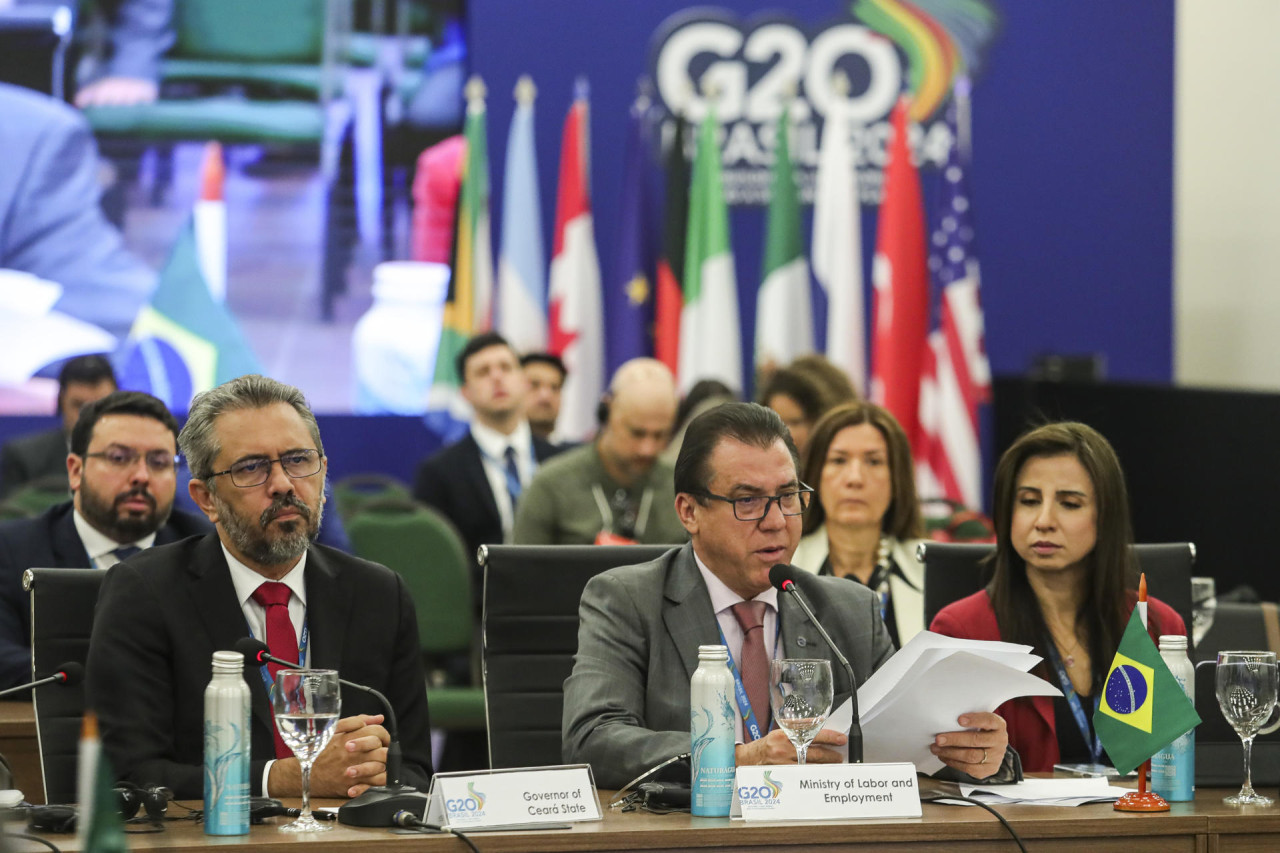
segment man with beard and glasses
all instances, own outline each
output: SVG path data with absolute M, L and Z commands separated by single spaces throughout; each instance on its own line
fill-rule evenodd
M 345 679 L 383 692 L 395 709 L 403 755 L 402 782 L 425 787 L 431 774 L 428 710 L 415 611 L 404 582 L 389 569 L 314 543 L 323 509 L 327 463 L 315 418 L 299 390 L 260 375 L 240 377 L 196 397 L 178 440 L 192 473 L 190 495 L 215 525 L 215 533 L 147 551 L 107 572 L 99 598 L 87 664 L 87 697 L 99 716 L 103 744 L 121 780 L 170 788 L 180 800 L 200 798 L 203 790 L 203 698 L 214 652 L 234 649 L 238 640 L 250 634 L 269 645 L 274 655 L 306 666 L 338 670 Z M 343 688 L 342 712 L 332 739 L 311 768 L 311 793 L 318 797 L 349 797 L 386 782 L 387 735 L 379 702 L 368 694 Z M 254 795 L 291 797 L 300 795 L 300 765 L 277 734 L 267 692 L 276 667 L 246 667 L 252 707 L 251 787 Z
M 28 594 L 22 589 L 22 576 L 27 568 L 107 568 L 141 550 L 211 531 L 209 523 L 202 517 L 174 510 L 177 421 L 160 400 L 145 393 L 117 391 L 82 407 L 70 435 L 70 451 L 65 460 L 73 499 L 56 505 L 37 517 L 0 522 L 0 689 L 31 680 L 30 617 Z

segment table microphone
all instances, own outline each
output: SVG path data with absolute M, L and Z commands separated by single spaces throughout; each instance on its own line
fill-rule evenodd
M 84 676 L 84 666 L 77 662 L 72 661 L 63 663 L 57 667 L 52 675 L 29 683 L 13 687 L 0 691 L 0 697 L 52 683 L 58 683 L 66 685 L 75 685 L 80 683 Z
M 401 784 L 402 751 L 398 736 L 398 726 L 392 705 L 379 690 L 339 678 L 340 685 L 370 694 L 379 700 L 384 710 L 384 719 L 389 736 L 386 764 L 387 786 L 372 786 L 362 794 L 338 808 L 338 821 L 347 825 L 383 827 L 392 826 L 395 813 L 402 810 L 416 811 L 425 817 L 428 797 L 411 786 Z M 266 644 L 252 637 L 245 637 L 236 642 L 236 650 L 243 654 L 246 660 L 260 665 L 270 662 L 291 669 L 306 669 L 301 665 L 273 656 Z
M 810 577 L 808 574 L 787 564 L 776 564 L 769 570 L 769 581 L 774 588 L 791 594 L 793 599 L 826 643 L 846 673 L 851 686 L 851 697 L 852 717 L 848 734 L 848 754 L 851 763 L 861 763 L 863 759 L 863 740 L 857 696 L 858 683 L 850 663 L 818 620 L 795 581 L 800 576 Z

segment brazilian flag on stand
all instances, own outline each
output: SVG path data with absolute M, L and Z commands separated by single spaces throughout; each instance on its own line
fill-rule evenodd
M 1107 676 L 1098 711 L 1094 717 L 1094 727 L 1114 766 L 1121 773 L 1129 773 L 1165 746 L 1201 722 L 1195 709 L 1160 656 L 1142 621 L 1139 608 L 1135 607 Z

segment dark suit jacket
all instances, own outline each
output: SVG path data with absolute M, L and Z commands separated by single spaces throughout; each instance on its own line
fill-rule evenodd
M 590 763 L 600 788 L 618 788 L 659 762 L 690 750 L 690 680 L 698 665 L 698 645 L 721 643 L 709 593 L 697 567 L 690 543 L 648 563 L 609 570 L 589 580 L 581 599 L 579 641 L 573 669 L 564 686 L 563 757 L 566 763 Z M 799 572 L 796 579 L 818 617 L 850 662 L 860 684 L 895 651 L 879 613 L 878 599 L 869 589 L 841 578 L 810 576 Z M 789 596 L 779 595 L 779 617 L 783 656 L 793 658 L 831 658 L 830 649 Z M 833 665 L 834 709 L 852 692 L 846 675 L 839 665 Z
M 87 701 L 98 713 L 103 744 L 119 778 L 139 784 L 166 786 L 180 799 L 198 799 L 203 793 L 203 695 L 211 676 L 212 653 L 230 649 L 249 633 L 217 534 L 144 551 L 108 571 L 100 591 L 87 664 Z M 310 660 L 314 667 L 336 669 L 347 679 L 383 692 L 395 709 L 404 756 L 403 781 L 426 789 L 431 773 L 428 712 L 415 609 L 403 581 L 391 569 L 315 544 L 309 549 L 305 573 Z M 274 757 L 271 708 L 259 667 L 244 671 L 252 696 L 252 755 L 250 781 L 253 793 L 259 795 L 265 762 Z M 383 713 L 380 703 L 368 694 L 343 688 L 341 716 Z
M 22 576 L 28 568 L 92 568 L 91 563 L 74 525 L 72 501 L 66 501 L 33 518 L 0 522 L 0 689 L 27 682 L 31 680 L 30 617 L 29 596 L 22 586 Z M 166 524 L 157 531 L 155 545 L 163 545 L 191 536 L 208 533 L 214 528 L 204 517 L 173 510 Z
M 501 544 L 503 540 L 500 513 L 483 466 L 481 450 L 469 431 L 462 439 L 438 451 L 419 466 L 415 480 L 414 497 L 435 508 L 451 520 L 462 536 L 467 549 L 469 560 L 474 561 L 479 546 L 487 544 Z M 533 440 L 535 460 L 540 464 L 564 449 L 535 436 Z
M 0 498 L 6 497 L 23 485 L 46 476 L 62 475 L 66 479 L 67 437 L 60 427 L 55 429 L 18 437 L 0 447 Z

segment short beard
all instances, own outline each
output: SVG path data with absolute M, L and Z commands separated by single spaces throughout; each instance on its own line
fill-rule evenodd
M 145 488 L 136 488 L 107 499 L 83 480 L 79 490 L 81 515 L 96 529 L 117 543 L 132 543 L 151 535 L 167 522 L 172 508 L 172 502 L 161 508 L 157 500 Z M 118 508 L 123 501 L 134 496 L 141 496 L 150 503 L 151 511 L 144 515 L 127 514 L 122 516 Z
M 296 561 L 307 549 L 318 533 L 323 514 L 323 501 L 313 510 L 292 493 L 277 496 L 270 507 L 264 511 L 255 522 L 239 515 L 215 493 L 211 492 L 220 523 L 238 552 L 252 562 L 265 566 L 282 566 Z M 266 534 L 267 527 L 275 516 L 286 507 L 298 510 L 301 519 L 281 524 L 278 536 L 270 537 Z

